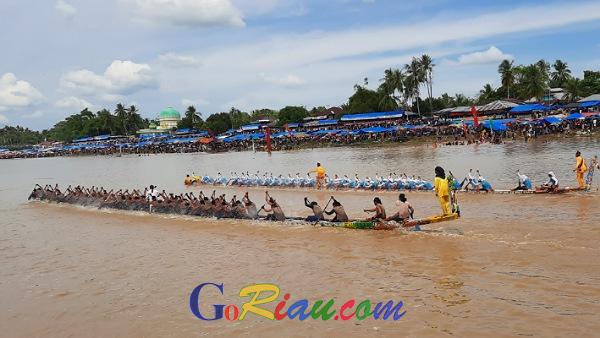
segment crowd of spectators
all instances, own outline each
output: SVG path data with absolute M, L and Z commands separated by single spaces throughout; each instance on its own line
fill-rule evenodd
M 492 122 L 486 118 L 480 118 L 480 124 L 476 126 L 472 119 L 425 118 L 407 121 L 407 119 L 342 123 L 320 127 L 318 126 L 289 129 L 285 128 L 271 128 L 271 147 L 272 151 L 314 147 L 347 146 L 357 144 L 402 142 L 414 139 L 421 139 L 436 145 L 462 145 L 476 143 L 501 143 L 507 140 L 530 140 L 544 135 L 580 133 L 590 133 L 598 129 L 600 114 L 595 110 L 572 117 L 576 115 L 536 115 L 525 118 L 497 119 Z M 267 149 L 266 129 L 256 131 L 217 137 L 184 137 L 166 136 L 147 139 L 139 139 L 135 137 L 105 140 L 100 142 L 92 142 L 47 145 L 16 151 L 0 150 L 0 159 L 63 156 L 139 154 L 214 152 L 239 151 L 262 151 Z M 234 141 L 230 136 L 247 136 Z

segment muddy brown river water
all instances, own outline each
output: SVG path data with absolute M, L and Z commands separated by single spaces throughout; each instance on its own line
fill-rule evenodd
M 430 225 L 422 232 L 348 230 L 295 224 L 271 224 L 233 220 L 212 220 L 92 209 L 25 201 L 34 183 L 134 188 L 155 185 L 172 192 L 199 191 L 201 187 L 185 188 L 182 183 L 184 174 L 266 170 L 283 174 L 308 171 L 318 159 L 330 173 L 368 175 L 406 172 L 432 180 L 434 166 L 439 164 L 461 176 L 470 168 L 479 169 L 497 189 L 515 186 L 515 169 L 528 174 L 538 185 L 552 169 L 564 185 L 575 185 L 572 169 L 576 148 L 588 158 L 598 152 L 599 139 L 577 138 L 548 142 L 455 147 L 405 146 L 320 149 L 274 153 L 180 154 L 145 156 L 58 158 L 0 161 L 0 336 L 12 337 L 119 336 L 248 336 L 271 337 L 291 336 L 500 337 L 528 336 L 543 337 L 595 337 L 600 330 L 600 196 L 598 192 L 555 195 L 459 195 L 463 217 L 455 221 Z M 401 320 L 297 320 L 270 321 L 250 314 L 244 321 L 201 321 L 189 309 L 189 296 L 194 287 L 205 282 L 224 283 L 224 295 L 208 290 L 203 297 L 203 312 L 211 313 L 210 304 L 241 304 L 245 301 L 237 295 L 241 287 L 257 283 L 275 283 L 294 300 L 305 298 L 310 301 L 335 299 L 337 305 L 347 300 L 403 301 L 406 314 Z M 273 194 L 290 216 L 309 215 L 302 203 L 304 195 L 325 203 L 332 192 L 273 190 Z M 364 217 L 363 208 L 371 205 L 372 198 L 377 194 L 391 210 L 397 193 L 335 192 L 352 217 Z M 439 208 L 432 193 L 413 192 L 407 194 L 419 217 L 435 214 Z M 252 199 L 261 200 L 263 189 L 250 189 Z M 229 195 L 243 192 L 235 188 L 218 188 Z M 264 307 L 274 309 L 275 302 Z

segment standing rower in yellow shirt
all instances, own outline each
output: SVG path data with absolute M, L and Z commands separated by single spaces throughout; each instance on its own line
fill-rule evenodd
M 438 166 L 435 169 L 435 174 L 436 176 L 434 181 L 434 185 L 435 191 L 442 209 L 443 215 L 448 215 L 452 213 L 450 200 L 448 180 L 447 180 L 444 169 Z
M 310 171 L 316 173 L 316 185 L 317 189 L 321 189 L 325 184 L 325 178 L 326 172 L 325 170 L 321 165 L 318 161 L 317 166 L 314 170 Z
M 587 169 L 584 158 L 581 155 L 580 151 L 576 151 L 576 166 L 574 170 L 576 172 L 577 182 L 578 180 L 579 189 L 584 189 L 585 187 L 584 174 L 587 170 Z

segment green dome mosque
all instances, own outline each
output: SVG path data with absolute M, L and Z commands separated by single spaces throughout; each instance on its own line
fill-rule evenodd
M 160 123 L 159 129 L 168 130 L 174 128 L 176 128 L 178 123 L 181 119 L 181 115 L 178 111 L 171 107 L 168 107 L 159 113 L 159 125 Z
M 178 123 L 181 119 L 181 114 L 176 110 L 172 107 L 168 107 L 159 113 L 158 118 L 159 125 L 158 126 L 153 122 L 150 123 L 149 128 L 145 129 L 142 129 L 137 132 L 139 134 L 158 134 L 167 133 L 171 130 L 177 127 Z

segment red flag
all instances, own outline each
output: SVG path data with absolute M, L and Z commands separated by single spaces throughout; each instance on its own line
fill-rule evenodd
M 477 107 L 473 106 L 471 108 L 471 113 L 473 117 L 474 127 L 475 128 L 477 128 L 479 125 L 478 117 L 478 113 L 476 108 Z

